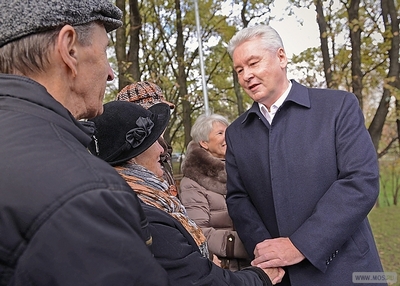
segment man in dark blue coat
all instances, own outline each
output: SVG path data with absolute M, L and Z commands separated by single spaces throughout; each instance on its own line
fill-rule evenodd
M 77 119 L 91 118 L 103 112 L 102 102 L 107 81 L 113 79 L 113 73 L 107 60 L 108 32 L 121 26 L 121 11 L 107 0 L 44 0 L 12 1 L 0 0 L 0 176 L 0 285 L 68 285 L 168 285 L 167 273 L 154 258 L 147 244 L 152 242 L 147 220 L 136 195 L 114 169 L 106 163 L 88 152 L 87 147 L 91 141 L 90 132 Z
M 255 257 L 252 263 L 263 267 L 284 267 L 286 273 L 281 285 L 353 285 L 353 275 L 359 272 L 381 272 L 382 268 L 367 217 L 377 198 L 379 191 L 379 178 L 376 152 L 364 124 L 364 119 L 355 96 L 349 92 L 308 88 L 288 79 L 286 69 L 288 61 L 279 35 L 269 26 L 260 25 L 242 30 L 231 39 L 228 49 L 242 87 L 254 101 L 252 107 L 229 126 L 226 132 L 227 149 L 226 162 L 228 181 L 227 205 L 236 228 L 249 253 Z

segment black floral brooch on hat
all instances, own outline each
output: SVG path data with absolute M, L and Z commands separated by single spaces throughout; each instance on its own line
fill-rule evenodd
M 154 122 L 149 118 L 139 117 L 136 122 L 137 127 L 134 128 L 130 130 L 126 133 L 126 142 L 129 143 L 132 148 L 135 148 L 139 146 L 144 140 L 147 137 L 151 134 L 151 131 L 154 126 Z

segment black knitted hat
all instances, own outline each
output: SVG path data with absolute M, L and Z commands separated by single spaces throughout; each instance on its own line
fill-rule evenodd
M 164 103 L 159 103 L 154 105 L 147 110 L 139 105 L 126 101 L 114 101 L 104 104 L 104 110 L 103 114 L 92 119 L 90 121 L 94 122 L 96 128 L 95 135 L 95 139 L 89 147 L 90 151 L 113 166 L 121 164 L 137 156 L 149 148 L 162 134 L 169 123 L 170 115 L 170 109 L 168 105 Z
M 108 33 L 122 25 L 121 19 L 122 15 L 121 10 L 114 5 L 108 0 L 0 0 L 0 9 L 1 13 L 0 22 L 0 47 L 12 41 L 24 36 L 49 30 L 66 25 L 80 25 L 95 21 L 99 21 L 103 23 Z

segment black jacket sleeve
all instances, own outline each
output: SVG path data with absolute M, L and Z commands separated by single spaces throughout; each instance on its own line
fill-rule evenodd
M 220 268 L 208 259 L 202 256 L 196 244 L 191 236 L 182 225 L 170 215 L 152 206 L 143 205 L 144 211 L 149 221 L 149 225 L 153 240 L 152 249 L 155 257 L 167 272 L 169 277 L 170 285 L 228 285 L 233 286 L 238 285 L 259 286 L 264 285 L 268 286 L 272 285 L 268 277 L 262 270 L 255 267 L 251 267 L 245 270 L 234 272 Z
M 168 285 L 168 278 L 166 272 L 155 260 L 145 242 L 143 231 L 144 226 L 140 219 L 144 215 L 136 195 L 132 192 L 101 190 L 93 190 L 82 193 L 70 198 L 61 205 L 55 206 L 49 206 L 47 214 L 37 219 L 37 223 L 33 224 L 31 229 L 35 234 L 19 259 L 11 285 L 97 285 Z M 41 222 L 42 218 L 46 222 Z

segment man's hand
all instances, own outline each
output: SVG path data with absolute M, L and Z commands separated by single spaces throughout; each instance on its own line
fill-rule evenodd
M 255 259 L 250 263 L 254 266 L 257 266 L 263 268 L 280 267 L 287 266 L 299 263 L 305 258 L 303 254 L 293 245 L 289 238 L 285 237 L 278 238 L 272 239 L 267 239 L 257 244 L 254 251 Z
M 285 271 L 281 268 L 264 268 L 266 269 L 262 269 L 268 276 L 270 279 L 273 285 L 274 285 L 281 282 L 283 277 L 285 273 Z

